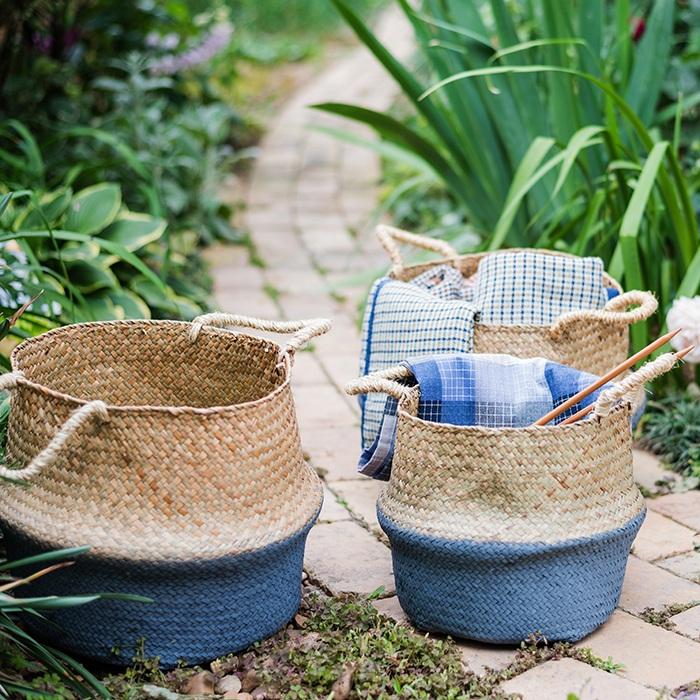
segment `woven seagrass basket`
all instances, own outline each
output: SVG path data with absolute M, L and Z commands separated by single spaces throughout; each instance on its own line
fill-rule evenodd
M 644 382 L 671 368 L 677 359 L 665 354 L 599 395 L 593 418 L 568 425 L 518 428 L 494 428 L 440 424 L 417 418 L 419 391 L 394 381 L 405 376 L 404 366 L 378 372 L 348 384 L 348 394 L 384 392 L 399 400 L 398 425 L 390 481 L 376 503 L 380 524 L 390 539 L 397 592 L 402 607 L 418 628 L 494 643 L 518 643 L 537 631 L 550 640 L 577 641 L 605 622 L 618 602 L 630 546 L 645 516 L 644 500 L 633 480 L 629 402 L 617 403 L 638 391 Z
M 610 299 L 603 309 L 578 311 L 563 314 L 550 326 L 485 324 L 477 321 L 474 330 L 474 353 L 510 354 L 523 359 L 541 357 L 591 373 L 601 375 L 627 359 L 629 348 L 628 327 L 632 324 L 646 319 L 656 311 L 658 304 L 652 293 L 641 291 L 623 292 L 618 282 L 605 273 L 604 286 L 618 290 L 619 295 Z M 393 279 L 406 282 L 437 265 L 452 264 L 467 278 L 476 273 L 480 260 L 491 253 L 460 255 L 444 241 L 414 234 L 381 224 L 377 229 L 377 236 L 391 259 L 392 267 L 389 276 Z M 397 243 L 404 243 L 441 254 L 443 259 L 406 267 Z M 553 255 L 567 255 L 559 252 L 537 249 L 536 252 Z
M 92 548 L 71 567 L 41 578 L 23 590 L 33 596 L 104 592 L 137 594 L 154 600 L 147 604 L 108 599 L 54 612 L 47 623 L 35 618 L 27 623 L 56 646 L 105 662 L 128 663 L 139 639 L 143 639 L 147 656 L 158 656 L 165 667 L 184 659 L 195 664 L 242 648 L 275 632 L 293 616 L 299 604 L 305 539 L 323 501 L 320 480 L 303 459 L 290 383 L 294 350 L 331 326 L 328 321 L 271 322 L 224 314 L 208 314 L 190 323 L 171 321 L 121 321 L 80 324 L 57 329 L 22 343 L 12 354 L 13 372 L 0 378 L 1 389 L 11 389 L 12 401 L 7 440 L 7 462 L 24 468 L 1 468 L 0 520 L 10 560 L 58 548 L 88 545 Z M 295 334 L 285 347 L 263 338 L 214 327 L 235 326 Z

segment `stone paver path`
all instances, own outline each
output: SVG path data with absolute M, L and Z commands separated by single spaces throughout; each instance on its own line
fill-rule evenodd
M 298 353 L 294 370 L 294 386 L 304 449 L 326 483 L 326 503 L 307 543 L 306 570 L 330 591 L 368 594 L 383 586 L 384 594 L 375 604 L 383 613 L 405 622 L 394 588 L 390 551 L 375 518 L 375 501 L 382 484 L 357 475 L 355 465 L 359 450 L 359 412 L 355 401 L 344 395 L 343 385 L 357 374 L 359 350 L 358 310 L 372 277 L 382 272 L 388 263 L 367 225 L 377 202 L 378 158 L 368 150 L 336 140 L 313 128 L 339 122 L 308 107 L 316 102 L 343 101 L 381 109 L 389 106 L 395 94 L 394 85 L 367 51 L 357 47 L 312 80 L 287 102 L 268 131 L 251 182 L 246 220 L 255 250 L 252 263 L 246 250 L 238 248 L 217 249 L 214 272 L 218 304 L 223 310 L 271 318 L 331 317 L 335 323 L 331 334 L 314 342 L 313 352 Z M 673 631 L 645 622 L 640 615 L 644 609 L 700 602 L 700 492 L 650 498 L 648 517 L 635 543 L 619 608 L 608 623 L 581 643 L 603 657 L 625 666 L 616 676 L 574 660 L 549 661 L 507 682 L 505 689 L 538 700 L 564 700 L 570 691 L 584 699 L 649 698 L 700 678 L 700 605 L 673 615 Z M 463 659 L 477 673 L 506 667 L 513 659 L 514 650 L 462 641 Z M 383 14 L 378 26 L 379 37 L 402 59 L 412 51 L 412 33 L 400 15 L 393 11 Z M 634 464 L 638 482 L 652 492 L 658 479 L 666 475 L 652 456 L 638 453 Z M 343 122 L 341 126 L 363 135 L 362 130 Z

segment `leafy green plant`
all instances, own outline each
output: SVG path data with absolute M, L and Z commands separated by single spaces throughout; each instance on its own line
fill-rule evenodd
M 656 401 L 650 401 L 638 429 L 641 439 L 641 444 L 657 454 L 675 471 L 693 480 L 697 486 L 700 482 L 700 402 L 696 386 L 694 394 L 691 389 L 681 394 L 677 393 Z
M 236 163 L 251 154 L 245 150 L 236 152 L 228 142 L 232 128 L 237 119 L 233 110 L 222 102 L 187 104 L 173 96 L 176 84 L 175 78 L 167 75 L 153 75 L 148 71 L 153 62 L 146 56 L 134 55 L 112 63 L 112 76 L 104 76 L 93 81 L 92 87 L 109 105 L 109 109 L 88 127 L 67 128 L 66 135 L 76 140 L 71 150 L 71 161 L 84 163 L 76 181 L 112 180 L 122 184 L 126 200 L 133 207 L 167 219 L 170 231 L 182 236 L 194 236 L 197 243 L 208 244 L 217 239 L 240 242 L 240 233 L 231 227 L 232 208 L 221 200 L 220 190 L 222 182 Z
M 16 589 L 66 566 L 72 565 L 72 561 L 66 561 L 86 552 L 90 548 L 84 547 L 54 551 L 12 562 L 0 560 L 0 697 L 53 698 L 111 698 L 110 694 L 100 681 L 81 664 L 62 652 L 39 642 L 21 627 L 18 620 L 23 615 L 42 616 L 44 612 L 88 604 L 105 597 L 114 597 L 135 602 L 146 602 L 146 599 L 135 596 L 111 596 L 99 595 L 49 596 L 22 598 L 12 595 Z M 36 572 L 16 578 L 9 572 L 37 566 L 45 566 Z
M 162 219 L 128 211 L 122 204 L 120 187 L 112 183 L 101 183 L 77 192 L 68 187 L 41 194 L 26 190 L 8 194 L 9 201 L 0 219 L 0 244 L 12 244 L 18 251 L 9 253 L 16 263 L 0 268 L 0 277 L 9 278 L 3 285 L 6 291 L 11 288 L 11 280 L 19 281 L 25 294 L 40 288 L 43 292 L 41 303 L 45 314 L 59 321 L 102 320 L 118 318 L 150 318 L 152 308 L 162 313 L 178 316 L 197 314 L 198 308 L 173 292 L 144 260 L 152 264 L 147 251 L 149 245 L 158 246 L 166 224 Z
M 323 104 L 317 108 L 370 125 L 381 139 L 367 144 L 385 156 L 398 159 L 414 168 L 418 182 L 442 181 L 482 239 L 481 248 L 492 249 L 512 245 L 547 247 L 603 257 L 611 273 L 629 288 L 651 289 L 659 296 L 664 312 L 677 294 L 692 296 L 700 287 L 700 239 L 693 202 L 696 180 L 685 177 L 678 158 L 678 133 L 684 102 L 674 105 L 675 131 L 667 140 L 660 139 L 657 126 L 663 119 L 657 108 L 672 46 L 674 10 L 673 0 L 654 1 L 642 38 L 637 41 L 630 29 L 630 4 L 624 0 L 609 3 L 599 0 L 572 5 L 545 1 L 507 5 L 504 0 L 477 3 L 425 0 L 417 12 L 404 0 L 397 1 L 414 27 L 428 79 L 422 82 L 411 69 L 398 62 L 376 38 L 346 0 L 332 0 L 351 27 L 395 79 L 420 118 L 415 127 L 384 114 L 355 105 Z M 638 323 L 632 336 L 636 347 L 646 342 L 651 329 Z M 356 139 L 331 128 L 333 135 Z

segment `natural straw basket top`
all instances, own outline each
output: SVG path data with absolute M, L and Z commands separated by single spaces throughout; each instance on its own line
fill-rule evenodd
M 370 374 L 349 383 L 345 390 L 352 395 L 376 392 L 389 394 L 398 400 L 398 424 L 389 484 L 379 497 L 378 505 L 384 515 L 405 527 L 428 536 L 452 540 L 494 541 L 518 543 L 552 543 L 573 537 L 585 537 L 609 530 L 637 516 L 644 508 L 644 500 L 633 480 L 629 400 L 650 380 L 671 369 L 678 359 L 672 354 L 664 354 L 598 395 L 592 418 L 569 425 L 506 427 L 460 426 L 423 420 L 417 416 L 421 387 L 409 387 L 396 381 L 406 377 L 406 367 L 398 366 Z
M 44 449 L 76 409 L 92 406 L 96 400 L 106 403 L 106 419 L 93 420 L 65 443 L 55 459 L 23 485 L 0 484 L 0 520 L 20 523 L 27 534 L 57 546 L 88 544 L 103 556 L 159 560 L 210 558 L 241 553 L 285 539 L 300 530 L 315 515 L 323 499 L 319 478 L 303 460 L 290 385 L 292 342 L 285 348 L 269 339 L 203 326 L 193 338 L 193 324 L 173 321 L 118 321 L 67 326 L 22 343 L 12 354 L 13 369 L 23 373 L 14 391 L 8 434 L 8 462 L 26 465 Z

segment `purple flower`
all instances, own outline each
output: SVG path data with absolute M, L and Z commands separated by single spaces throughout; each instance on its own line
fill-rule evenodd
M 229 44 L 234 29 L 229 23 L 222 23 L 213 27 L 209 33 L 205 35 L 200 43 L 179 54 L 167 54 L 151 62 L 150 67 L 150 72 L 155 75 L 171 75 L 176 73 L 193 69 L 208 62 Z

